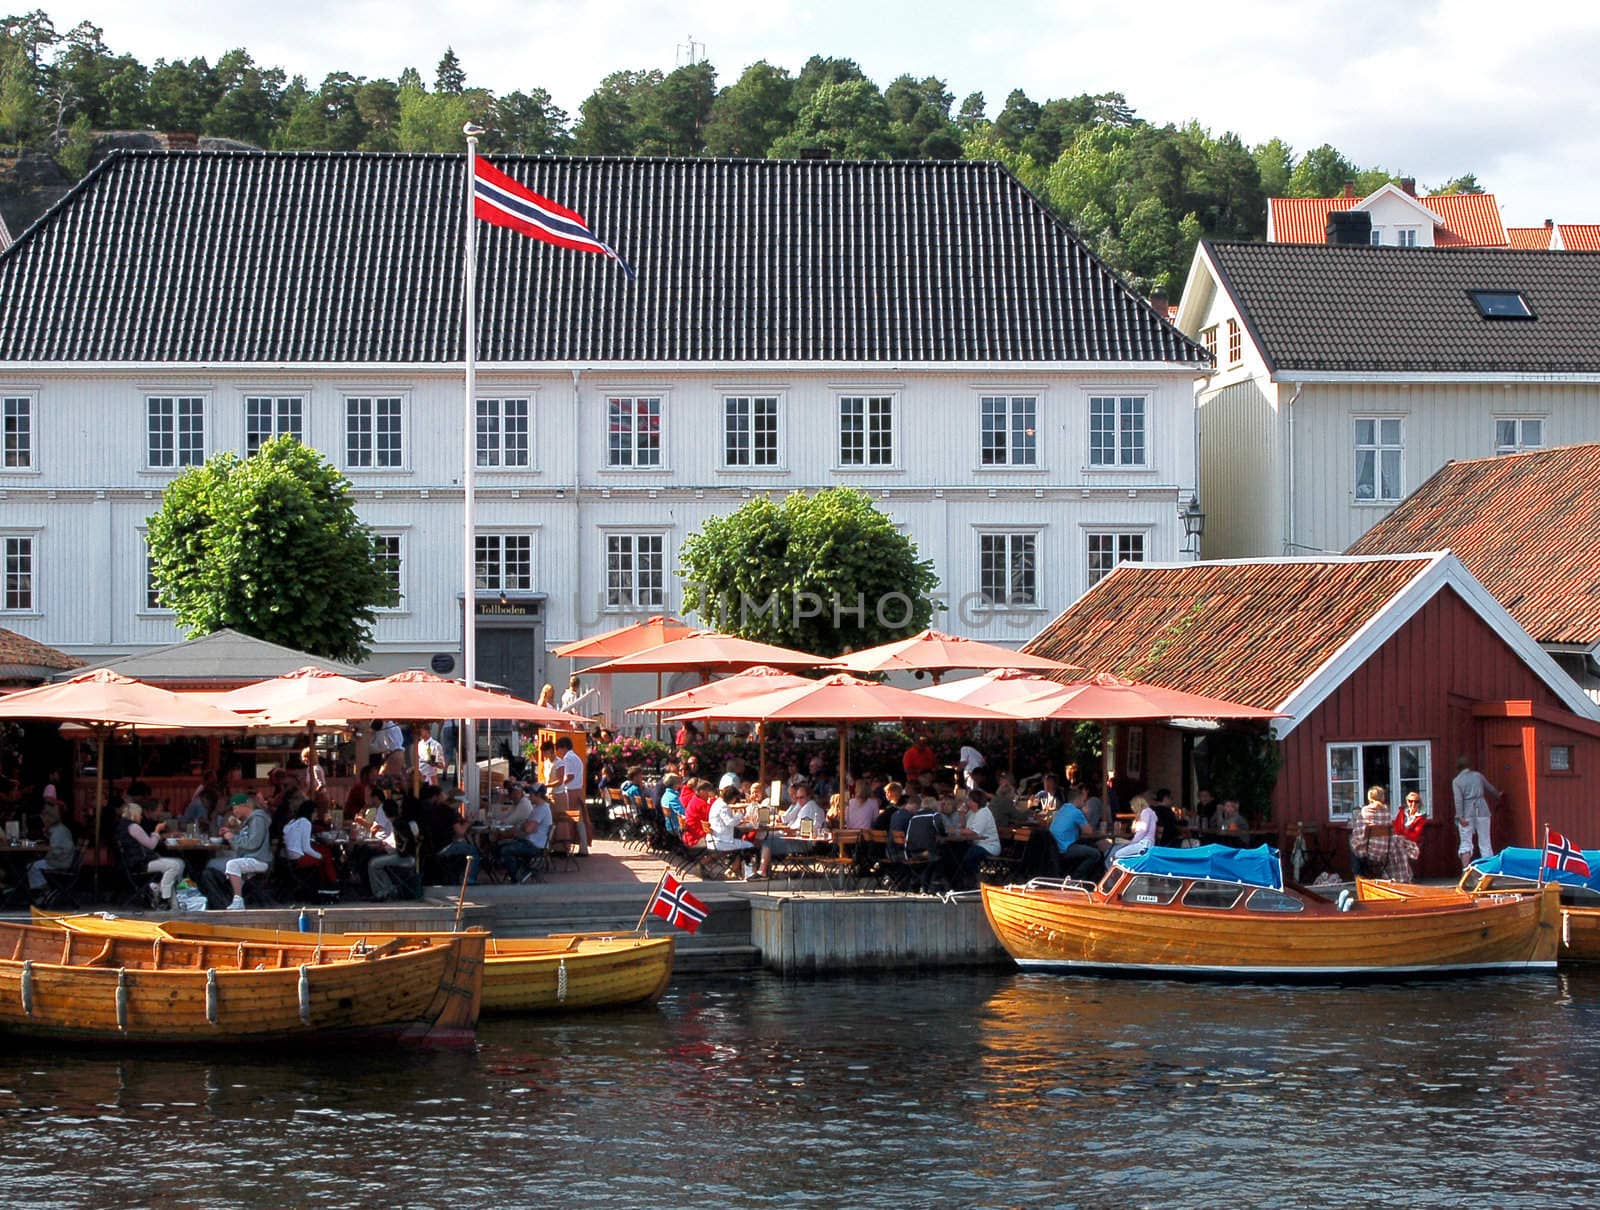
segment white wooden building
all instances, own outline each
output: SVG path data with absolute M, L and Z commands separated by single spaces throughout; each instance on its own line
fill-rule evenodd
M 640 270 L 633 286 L 608 262 L 481 226 L 477 554 L 480 675 L 529 692 L 549 676 L 547 647 L 681 604 L 676 550 L 702 522 L 756 495 L 848 484 L 866 489 L 934 562 L 951 607 L 941 626 L 1019 644 L 1122 558 L 1175 559 L 1184 542 L 1178 510 L 1195 489 L 1193 387 L 1206 356 L 1117 280 L 1003 170 L 992 164 L 541 159 L 500 162 L 532 187 L 577 209 Z M 221 450 L 248 452 L 266 435 L 292 433 L 325 453 L 353 482 L 361 515 L 387 542 L 403 603 L 378 621 L 372 665 L 383 671 L 459 654 L 461 623 L 460 159 L 450 156 L 126 152 L 109 159 L 0 260 L 0 398 L 6 411 L 0 525 L 6 563 L 2 624 L 85 658 L 130 652 L 178 637 L 147 580 L 143 527 L 174 474 Z

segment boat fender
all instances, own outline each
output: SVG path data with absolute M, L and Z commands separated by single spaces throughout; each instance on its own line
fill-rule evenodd
M 33 962 L 30 960 L 23 963 L 21 978 L 21 1002 L 24 1013 L 31 1017 L 33 1013 Z
M 302 964 L 299 969 L 298 991 L 299 1001 L 299 1014 L 303 1023 L 309 1024 L 311 1020 L 311 998 L 310 993 L 309 964 Z
M 568 974 L 564 958 L 559 961 L 558 969 L 557 992 L 558 1003 L 564 1003 L 567 997 L 568 987 Z
M 152 940 L 152 967 L 159 969 L 161 965 L 162 943 L 163 938 L 158 936 Z
M 1562 911 L 1562 945 L 1565 947 L 1570 947 L 1570 912 Z
M 126 968 L 119 968 L 115 996 L 116 1019 L 119 1030 L 126 1031 L 128 1024 L 128 993 Z
M 1350 910 L 1350 906 L 1352 899 L 1351 892 L 1347 889 L 1342 889 L 1336 899 L 1336 906 L 1340 912 L 1346 912 Z
M 214 1026 L 218 1024 L 219 1012 L 219 993 L 216 968 L 208 968 L 206 979 L 206 1018 L 209 1024 Z

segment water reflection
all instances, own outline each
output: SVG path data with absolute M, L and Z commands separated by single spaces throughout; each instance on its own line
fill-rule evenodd
M 158 1195 L 171 1206 L 404 1204 L 418 1206 L 585 1204 L 603 1207 L 800 1204 L 835 1206 L 1354 1204 L 1398 1199 L 1411 1206 L 1583 1204 L 1579 1183 L 1600 1179 L 1588 1142 L 1600 1124 L 1588 1092 L 1600 1054 L 1600 974 L 1351 988 L 1222 987 L 1014 975 L 789 983 L 763 977 L 674 987 L 658 1011 L 485 1024 L 476 1055 L 335 1054 L 118 1056 L 0 1050 L 0 1127 L 7 1141 L 7 1207 L 146 1205 Z

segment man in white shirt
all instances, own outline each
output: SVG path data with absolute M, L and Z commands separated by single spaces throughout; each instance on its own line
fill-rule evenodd
M 825 837 L 827 833 L 827 822 L 825 810 L 812 796 L 812 788 L 808 782 L 801 779 L 790 786 L 791 805 L 782 815 L 782 828 L 792 834 L 786 835 L 774 830 L 769 832 L 762 846 L 758 877 L 770 877 L 772 857 L 814 849 L 817 837 Z M 804 836 L 803 823 L 810 823 L 811 839 Z
M 1494 852 L 1491 841 L 1491 795 L 1497 803 L 1502 795 L 1481 773 L 1473 769 L 1468 758 L 1464 755 L 1458 758 L 1458 772 L 1452 782 L 1456 826 L 1458 831 L 1458 852 L 1463 868 L 1471 863 L 1474 837 L 1476 837 L 1479 855 L 1483 857 L 1492 856 Z
M 402 777 L 405 771 L 405 741 L 403 732 L 395 720 L 385 720 L 380 725 L 376 724 L 371 740 L 371 750 L 382 755 L 381 768 L 382 773 L 389 776 Z
M 587 856 L 590 844 L 589 827 L 585 802 L 585 784 L 586 772 L 583 759 L 577 754 L 569 737 L 563 735 L 555 741 L 556 758 L 555 764 L 562 772 L 560 783 L 560 792 L 563 796 L 562 808 L 575 819 L 579 838 L 579 856 Z
M 971 842 L 963 857 L 963 867 L 967 880 L 976 886 L 980 866 L 985 859 L 1000 856 L 1001 846 L 998 828 L 991 809 L 988 804 L 989 797 L 983 790 L 971 789 L 967 795 L 967 809 L 965 825 L 959 832 L 960 837 Z
M 963 743 L 958 756 L 958 761 L 964 780 L 964 784 L 969 790 L 976 788 L 975 773 L 986 765 L 986 759 L 983 754 L 969 743 Z
M 431 728 L 427 725 L 422 725 L 419 729 L 419 738 L 416 744 L 416 752 L 417 766 L 422 782 L 427 785 L 437 785 L 444 766 L 444 756 L 442 746 L 431 735 Z

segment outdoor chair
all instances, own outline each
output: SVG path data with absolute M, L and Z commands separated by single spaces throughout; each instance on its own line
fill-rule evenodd
M 563 816 L 553 823 L 548 845 L 545 851 L 547 868 L 554 871 L 558 866 L 568 871 L 576 871 L 578 867 L 577 856 L 578 840 L 575 822 Z
M 49 910 L 78 910 L 81 906 L 76 894 L 80 883 L 84 857 L 84 850 L 81 844 L 75 851 L 72 864 L 64 870 L 45 869 L 41 872 L 46 886 L 37 903 L 38 907 Z

